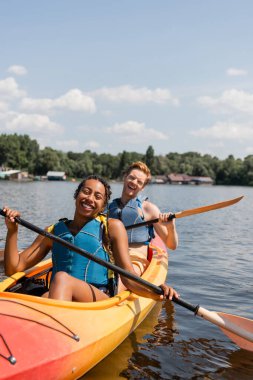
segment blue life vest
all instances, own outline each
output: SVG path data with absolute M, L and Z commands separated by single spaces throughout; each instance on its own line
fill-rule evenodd
M 108 286 L 109 279 L 108 278 L 108 269 L 69 249 L 56 242 L 53 242 L 52 253 L 53 268 L 52 279 L 57 271 L 62 271 L 66 272 L 74 277 L 87 282 L 99 288 L 99 287 Z M 109 255 L 103 247 L 102 243 L 103 225 L 99 217 L 92 220 L 85 224 L 83 228 L 74 236 L 70 232 L 65 222 L 61 220 L 56 224 L 54 226 L 54 234 L 64 240 L 73 244 L 106 261 L 110 261 Z
M 109 217 L 119 219 L 122 221 L 125 226 L 141 223 L 141 222 L 145 221 L 143 213 L 142 205 L 142 201 L 137 197 L 132 199 L 126 204 L 122 208 L 120 198 L 117 198 L 112 201 L 109 206 Z M 144 226 L 133 229 L 127 230 L 128 238 L 129 243 L 138 243 L 147 244 L 154 236 L 153 226 Z

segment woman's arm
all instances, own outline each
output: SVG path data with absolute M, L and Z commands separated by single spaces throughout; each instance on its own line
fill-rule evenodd
M 136 275 L 130 259 L 128 248 L 128 239 L 127 234 L 125 228 L 123 224 L 120 220 L 113 219 L 109 219 L 109 233 L 111 241 L 113 253 L 116 265 L 129 272 Z M 178 294 L 174 290 L 174 289 L 165 284 L 161 285 L 164 291 L 164 295 L 160 296 L 156 294 L 151 290 L 140 284 L 121 275 L 122 281 L 126 288 L 141 296 L 156 299 L 156 300 L 166 298 L 172 299 L 173 295 L 178 298 Z
M 30 246 L 19 253 L 17 241 L 18 237 L 18 225 L 15 220 L 15 217 L 19 217 L 20 213 L 16 210 L 10 209 L 6 207 L 3 209 L 6 213 L 6 217 L 5 220 L 7 228 L 6 245 L 5 243 L 4 260 L 5 273 L 8 277 L 19 271 L 23 271 L 35 265 L 44 258 L 52 247 L 52 243 L 47 237 L 38 236 Z
M 178 245 L 178 235 L 176 229 L 175 219 L 168 221 L 168 216 L 169 218 L 170 213 L 161 213 L 158 207 L 152 203 L 144 200 L 143 204 L 143 208 L 145 220 L 150 220 L 154 219 L 159 218 L 159 222 L 154 223 L 154 227 L 155 231 L 160 237 L 168 248 L 172 250 L 176 249 Z

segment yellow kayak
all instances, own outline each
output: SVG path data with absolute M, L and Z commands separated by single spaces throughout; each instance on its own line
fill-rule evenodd
M 50 282 L 51 259 L 42 262 L 27 272 L 19 272 L 0 283 L 0 379 L 32 380 L 41 379 L 53 380 L 62 379 L 78 379 L 114 350 L 147 316 L 156 303 L 154 300 L 138 296 L 128 291 L 124 291 L 110 299 L 93 303 L 65 302 L 40 297 Z M 164 283 L 167 275 L 168 263 L 167 253 L 160 239 L 156 238 L 152 243 L 153 255 L 149 265 L 142 278 L 156 285 Z

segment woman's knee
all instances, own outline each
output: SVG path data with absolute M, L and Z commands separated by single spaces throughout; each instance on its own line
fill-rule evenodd
M 53 283 L 57 284 L 66 285 L 68 282 L 69 284 L 70 279 L 70 275 L 67 273 L 63 271 L 60 271 L 56 273 L 53 279 Z

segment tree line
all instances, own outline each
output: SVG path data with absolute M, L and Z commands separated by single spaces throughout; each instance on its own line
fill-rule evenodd
M 102 176 L 108 179 L 120 179 L 127 166 L 134 161 L 140 160 L 146 163 L 149 167 L 153 176 L 160 175 L 166 175 L 172 173 L 182 173 L 194 176 L 207 176 L 212 178 L 215 184 L 253 186 L 253 155 L 249 155 L 243 159 L 235 158 L 230 154 L 226 159 L 221 160 L 208 154 L 201 155 L 200 153 L 194 152 L 178 153 L 170 152 L 165 155 L 156 155 L 152 146 L 149 146 L 144 154 L 124 151 L 115 155 L 107 153 L 98 154 L 87 150 L 81 153 L 71 152 L 64 152 L 47 147 L 40 149 L 38 142 L 27 135 L 9 134 L 0 134 L 0 167 L 15 169 L 25 170 L 34 175 L 45 175 L 49 171 L 64 171 L 68 177 L 80 178 L 94 173 Z

